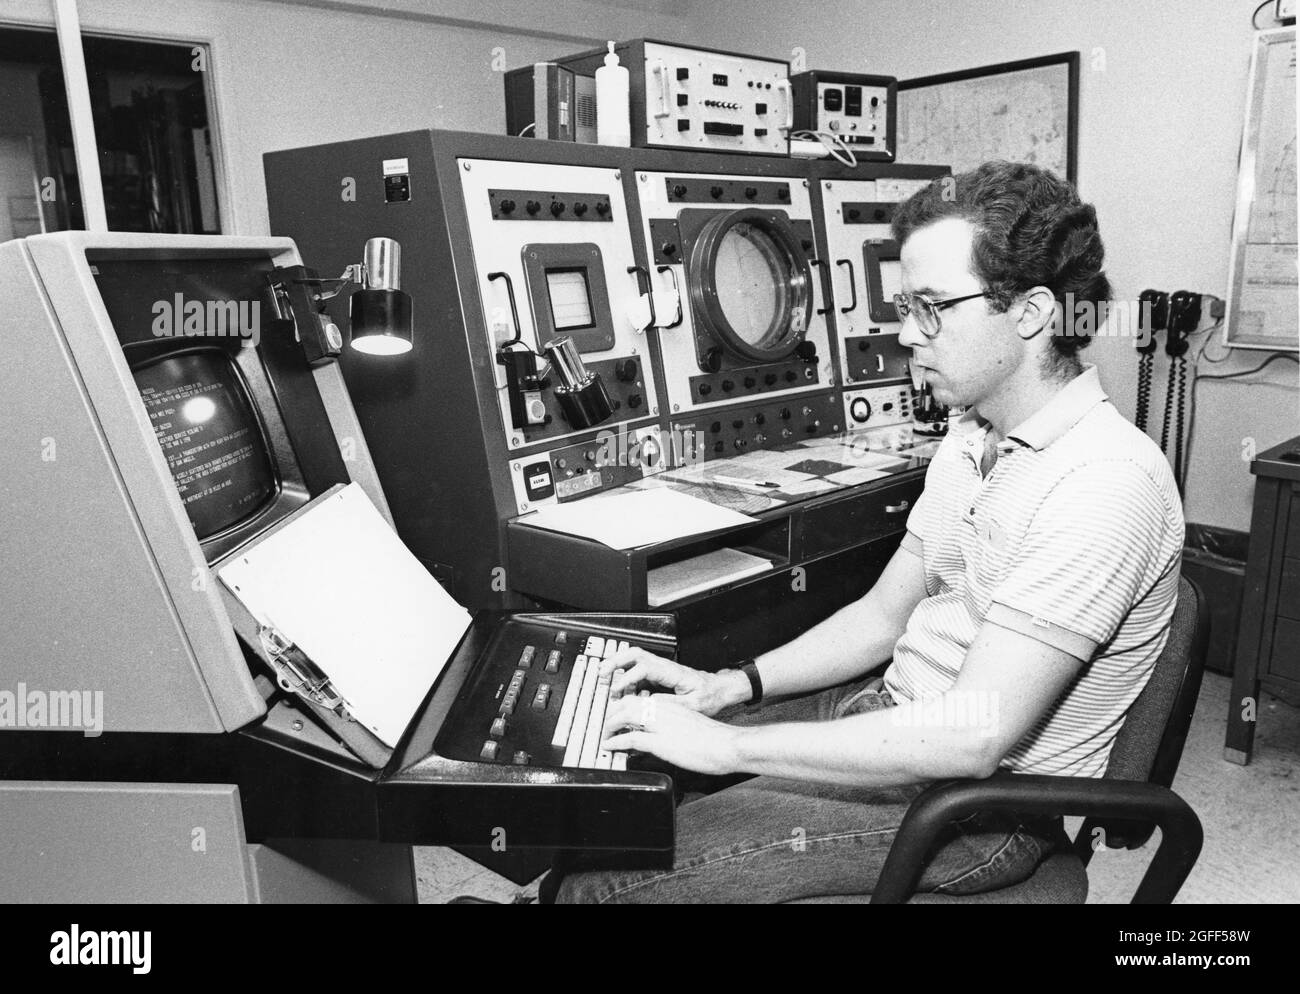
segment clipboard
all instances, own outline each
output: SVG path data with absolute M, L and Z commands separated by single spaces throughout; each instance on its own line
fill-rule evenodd
M 292 691 L 316 707 L 361 724 L 391 751 L 396 745 L 470 625 L 471 618 L 409 552 L 355 482 L 322 497 L 294 519 L 251 548 L 236 553 L 216 570 L 220 581 L 257 624 L 260 647 L 283 689 Z

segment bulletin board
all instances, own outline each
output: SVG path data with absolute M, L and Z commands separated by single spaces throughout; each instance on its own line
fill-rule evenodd
M 897 160 L 950 165 L 954 173 L 966 171 L 992 159 L 1033 163 L 1075 182 L 1077 169 L 1077 128 L 1079 52 L 1064 53 L 902 81 L 898 84 Z
M 1257 33 L 1252 56 L 1244 127 L 1238 170 L 1237 196 L 1234 218 L 1224 340 L 1228 346 L 1275 351 L 1300 351 L 1300 304 L 1297 285 L 1296 32 L 1294 27 Z

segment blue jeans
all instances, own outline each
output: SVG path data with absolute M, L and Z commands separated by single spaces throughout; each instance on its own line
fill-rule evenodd
M 556 893 L 557 903 L 728 903 L 781 902 L 821 896 L 870 894 L 904 815 L 925 784 L 888 788 L 852 787 L 760 776 L 684 802 L 677 808 L 676 843 L 673 866 L 663 869 L 588 869 L 565 873 Z M 976 815 L 957 823 L 930 861 L 920 881 L 919 890 L 960 895 L 999 888 L 1027 878 L 1051 848 L 1051 825 L 1023 824 L 1013 816 Z M 737 725 L 794 721 L 823 721 L 894 706 L 878 677 L 753 708 L 729 708 L 716 717 Z

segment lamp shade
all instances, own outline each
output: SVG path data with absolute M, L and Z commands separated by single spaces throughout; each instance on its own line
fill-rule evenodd
M 412 302 L 409 294 L 401 290 L 383 289 L 362 289 L 353 293 L 350 300 L 352 347 L 361 352 L 373 355 L 399 355 L 412 349 Z

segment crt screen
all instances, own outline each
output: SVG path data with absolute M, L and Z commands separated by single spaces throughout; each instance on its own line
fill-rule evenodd
M 556 331 L 590 327 L 594 324 L 590 298 L 585 271 L 579 270 L 548 270 L 546 276 L 551 306 L 553 325 Z
M 883 302 L 887 304 L 892 303 L 894 295 L 902 292 L 901 264 L 898 260 L 880 259 L 879 264 Z
M 278 486 L 272 461 L 242 378 L 228 355 L 217 349 L 201 349 L 172 354 L 134 369 L 132 373 L 197 538 L 202 542 L 244 521 L 264 507 L 277 494 Z

